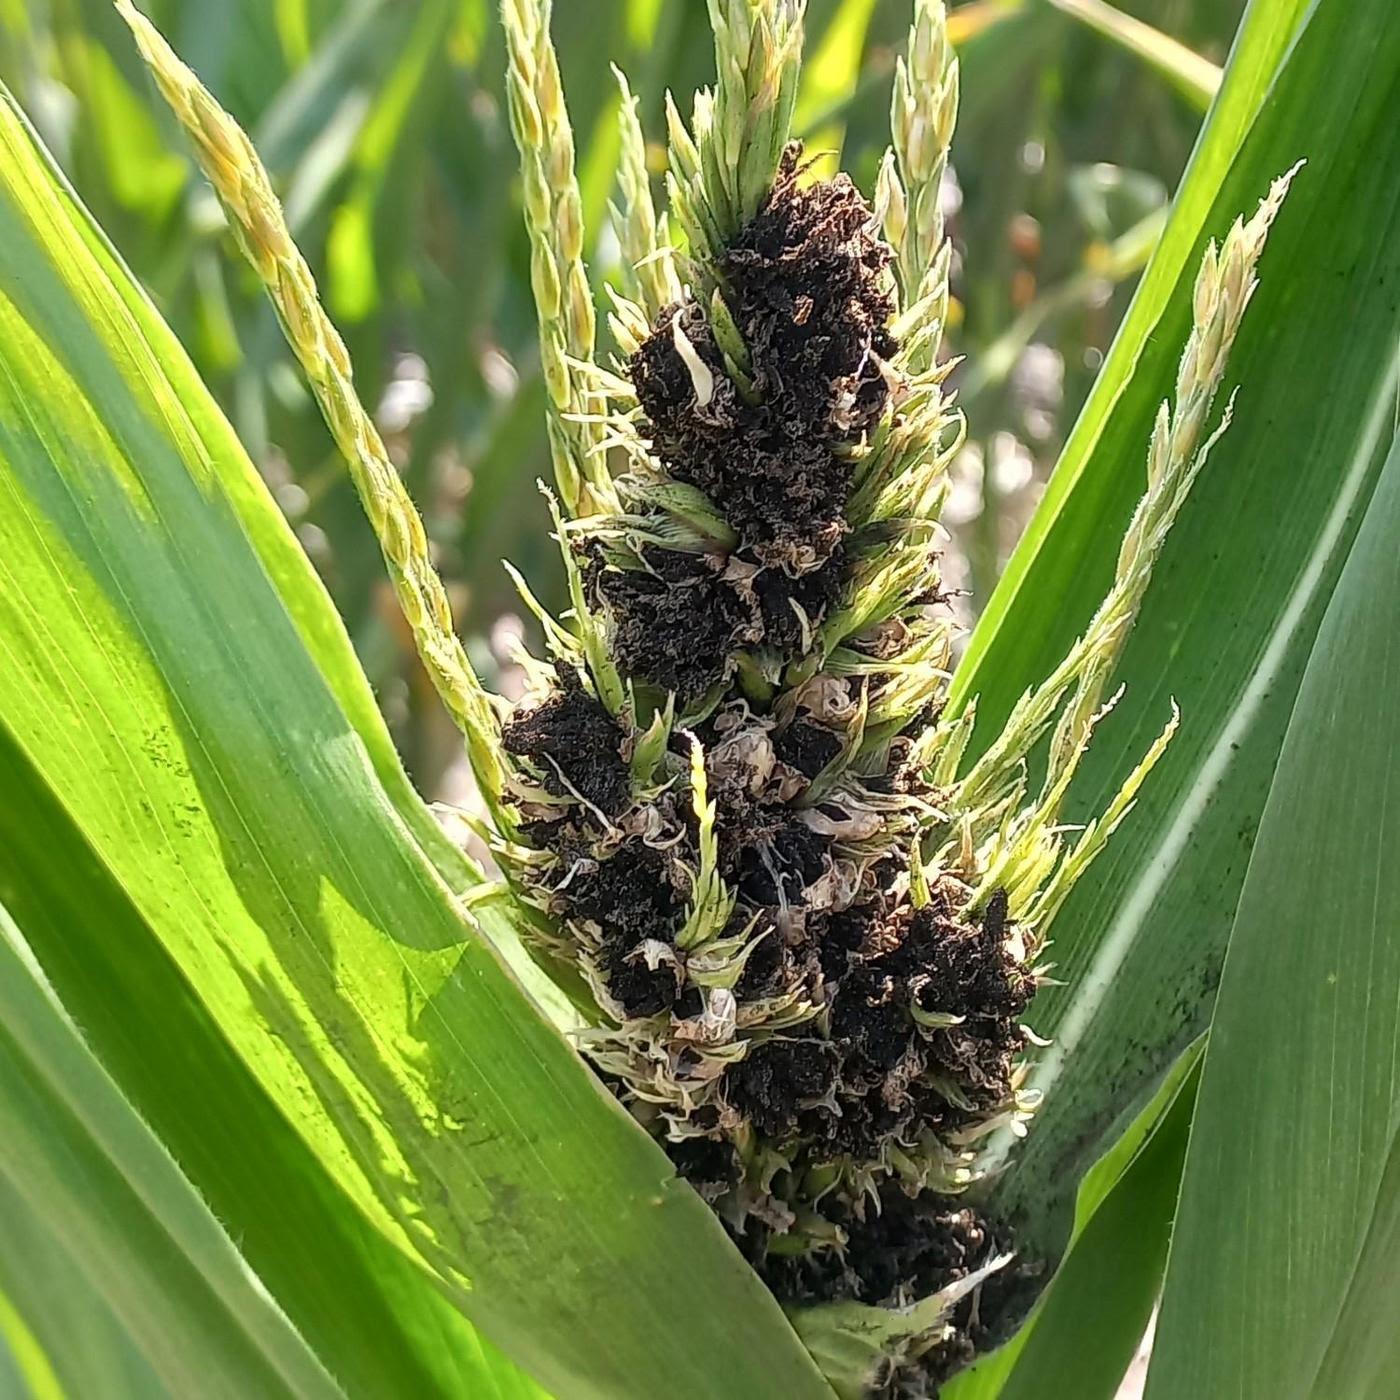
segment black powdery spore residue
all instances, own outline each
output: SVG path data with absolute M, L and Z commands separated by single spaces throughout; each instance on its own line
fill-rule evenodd
M 985 918 L 980 924 L 961 921 L 935 904 L 872 923 L 833 989 L 831 1018 L 832 1036 L 844 1049 L 845 1078 L 856 1099 L 841 1123 L 832 1125 L 833 1139 L 855 1155 L 870 1151 L 896 1127 L 906 1132 L 926 1125 L 944 1132 L 956 1130 L 1008 1099 L 1015 1062 L 1025 1043 L 1020 1021 L 1034 988 L 1030 977 L 1006 949 L 1000 922 Z M 919 1028 L 914 1009 L 963 1018 L 960 1024 L 936 1031 Z M 926 1088 L 922 1073 L 957 1086 L 957 1102 Z
M 862 963 L 851 969 L 841 981 L 832 1009 L 831 1026 L 833 1037 L 846 1047 L 848 1055 L 862 1071 L 869 1070 L 879 1075 L 893 1070 L 912 1048 L 915 1028 L 903 979 L 873 963 Z
M 663 311 L 656 328 L 631 359 L 631 377 L 645 414 L 653 450 L 672 476 L 705 492 L 746 544 L 775 542 L 829 551 L 844 533 L 842 512 L 849 485 L 849 467 L 832 450 L 831 433 L 784 419 L 779 403 L 746 404 L 728 378 L 697 304 L 670 308 Z M 689 370 L 674 345 L 677 323 L 710 369 L 716 386 L 708 403 L 700 405 Z
M 1032 989 L 1031 979 L 1009 954 L 1005 945 L 1007 896 L 1003 890 L 995 890 L 989 898 L 981 921 L 974 924 L 947 920 L 933 905 L 913 912 L 906 937 L 884 962 L 907 976 L 920 975 L 919 998 L 924 1009 L 946 1011 L 976 1023 L 1018 1017 L 1025 1011 Z
M 873 426 L 885 411 L 889 390 L 879 362 L 891 358 L 897 347 L 887 328 L 894 309 L 887 274 L 892 254 L 875 230 L 871 208 L 846 174 L 799 188 L 800 147 L 789 145 L 771 194 L 754 219 L 743 228 L 722 259 L 721 276 L 732 292 L 734 314 L 749 347 L 760 396 L 778 408 L 790 438 L 850 439 Z
M 729 379 L 703 309 L 695 304 L 664 309 L 650 338 L 639 348 L 631 364 L 632 379 L 646 416 L 655 452 L 672 474 L 706 492 L 747 543 L 788 542 L 828 554 L 844 532 L 843 510 L 849 487 L 849 467 L 832 448 L 856 439 L 878 421 L 889 401 L 889 384 L 881 366 L 897 349 L 887 327 L 893 308 L 886 272 L 892 253 L 876 234 L 869 206 L 847 176 L 799 187 L 799 147 L 787 150 L 775 185 L 757 216 L 739 234 L 721 258 L 719 271 L 728 304 L 750 354 L 759 403 L 746 403 Z M 678 326 L 715 377 L 710 402 L 698 403 L 690 373 L 674 345 Z
M 801 904 L 803 888 L 820 878 L 826 867 L 828 843 L 784 807 L 750 807 L 742 819 L 720 832 L 721 869 L 746 903 L 762 908 L 781 907 L 784 903 Z
M 728 375 L 704 307 L 693 301 L 665 309 L 628 366 L 654 453 L 672 477 L 703 490 L 740 538 L 733 557 L 750 573 L 742 582 L 721 583 L 692 558 L 668 565 L 648 557 L 655 574 L 645 582 L 607 576 L 599 585 L 615 619 L 620 659 L 642 677 L 693 697 L 724 676 L 728 659 L 738 648 L 766 646 L 788 661 L 812 646 L 812 630 L 840 597 L 848 577 L 843 552 L 851 468 L 842 448 L 859 440 L 884 414 L 891 394 L 887 362 L 897 348 L 886 326 L 894 308 L 888 286 L 890 251 L 875 233 L 872 211 L 847 177 L 799 186 L 799 147 L 789 147 L 768 200 L 719 259 L 723 295 L 749 352 L 757 402 L 744 398 Z M 702 394 L 676 344 L 682 334 L 714 381 Z M 656 635 L 675 624 L 694 637 L 691 657 L 675 656 L 675 640 Z
M 844 1251 L 824 1250 L 802 1256 L 773 1257 L 766 1271 L 770 1286 L 789 1302 L 809 1304 L 837 1300 L 852 1300 L 872 1305 L 897 1305 L 937 1291 L 967 1276 L 998 1252 L 992 1226 L 960 1198 L 927 1193 L 912 1198 L 896 1185 L 882 1187 L 878 1203 L 863 1200 L 858 1207 L 844 1207 L 835 1221 L 848 1237 Z
M 727 678 L 732 658 L 741 650 L 766 647 L 785 662 L 799 656 L 810 643 L 810 630 L 840 596 L 846 573 L 844 551 L 838 546 L 817 569 L 793 576 L 777 564 L 763 564 L 745 549 L 734 556 L 738 567 L 730 574 L 722 557 L 647 547 L 642 554 L 648 569 L 616 569 L 593 563 L 587 575 L 595 599 L 605 604 L 612 623 L 611 652 L 624 672 L 676 693 L 683 702 L 694 700 Z
M 738 648 L 761 640 L 761 627 L 754 610 L 721 575 L 724 560 L 650 547 L 644 553 L 650 571 L 597 568 L 592 573 L 593 587 L 612 618 L 611 653 L 624 672 L 676 693 L 683 702 L 700 696 L 727 677 L 730 658 Z
M 680 981 L 676 962 L 665 958 L 650 966 L 646 955 L 648 942 L 670 947 L 684 911 L 684 895 L 673 885 L 673 866 L 664 854 L 632 837 L 606 858 L 587 860 L 574 868 L 555 896 L 555 903 L 568 917 L 592 921 L 602 932 L 600 966 L 611 994 L 628 1016 L 643 1017 L 671 1009 L 680 993 Z
M 841 739 L 833 730 L 805 719 L 798 719 L 775 733 L 773 741 L 776 754 L 783 762 L 796 769 L 808 779 L 814 779 L 841 750 Z
M 818 623 L 842 596 L 848 575 L 845 547 L 838 542 L 817 568 L 796 575 L 777 565 L 762 566 L 752 582 L 762 623 L 761 641 L 786 661 L 801 655 L 811 646 L 810 628 Z
M 570 916 L 595 921 L 608 935 L 632 946 L 645 939 L 668 941 L 683 906 L 683 898 L 672 882 L 672 866 L 663 853 L 634 837 L 626 840 L 608 858 L 593 860 L 572 873 L 559 893 Z
M 621 940 L 606 943 L 600 963 L 610 993 L 628 1017 L 639 1018 L 650 1017 L 671 1009 L 675 1004 L 680 993 L 680 981 L 675 964 L 663 962 L 651 967 L 646 959 L 644 950 L 640 945 L 629 950 Z
M 781 932 L 772 918 L 760 913 L 752 924 L 746 911 L 736 910 L 724 933 L 728 936 L 744 933 L 756 940 L 745 961 L 744 966 L 734 988 L 738 1001 L 747 1003 L 778 993 L 793 980 L 791 966 Z
M 741 1163 L 733 1147 L 727 1141 L 695 1136 L 668 1145 L 668 1154 L 679 1172 L 702 1197 L 712 1201 L 734 1187 L 742 1175 Z
M 802 887 L 818 876 L 828 858 L 825 842 L 783 808 L 755 806 L 720 826 L 731 834 L 729 877 L 742 895 L 734 923 L 762 935 L 736 988 L 742 1002 L 795 989 L 826 1011 L 820 1035 L 780 1037 L 756 1045 L 721 1078 L 722 1102 L 766 1137 L 796 1144 L 795 1172 L 840 1161 L 873 1163 L 890 1140 L 914 1141 L 927 1130 L 944 1138 L 1002 1106 L 1010 1096 L 1015 1063 L 1025 1044 L 1020 1024 L 1033 982 L 1006 948 L 998 894 L 981 922 L 963 922 L 938 901 L 926 908 L 885 910 L 878 902 L 835 911 L 802 909 Z M 961 1024 L 940 1029 L 920 1025 L 916 1010 L 961 1017 Z M 789 913 L 780 918 L 776 876 L 782 879 Z
M 831 1042 L 815 1039 L 776 1039 L 756 1045 L 725 1074 L 729 1103 L 742 1111 L 760 1132 L 771 1139 L 780 1139 L 796 1130 L 804 1108 L 828 1093 L 837 1072 L 838 1055 Z
M 846 1248 L 798 1256 L 769 1255 L 760 1268 L 773 1292 L 791 1304 L 814 1304 L 836 1300 L 851 1300 L 874 1306 L 901 1307 L 963 1280 L 1001 1254 L 1010 1252 L 1010 1237 L 965 1200 L 926 1192 L 913 1198 L 894 1186 L 881 1188 L 879 1203 L 863 1202 L 861 1210 L 847 1209 L 839 1222 L 847 1238 Z M 1001 1319 L 1017 1280 L 1015 1264 L 995 1272 L 951 1310 L 948 1337 L 897 1368 L 891 1363 L 868 1393 L 869 1400 L 909 1400 L 938 1396 L 940 1384 L 1002 1338 Z
M 545 788 L 557 796 L 570 795 L 570 787 L 612 818 L 625 810 L 630 800 L 629 770 L 622 756 L 623 731 L 601 703 L 586 693 L 572 671 L 560 671 L 562 689 L 537 707 L 519 712 L 502 729 L 502 745 L 508 753 L 530 759 L 539 771 Z

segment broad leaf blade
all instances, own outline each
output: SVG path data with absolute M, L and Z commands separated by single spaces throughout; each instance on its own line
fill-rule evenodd
M 1173 371 L 1180 349 L 1153 333 L 1184 277 L 1191 278 L 1219 190 L 1274 81 L 1276 73 L 1307 12 L 1309 0 L 1252 0 L 1230 58 L 1225 79 L 1173 201 L 1171 218 L 1052 476 L 1044 497 L 979 620 L 955 678 L 950 703 L 959 706 L 978 696 L 978 731 L 983 745 L 1004 719 L 1021 690 L 1058 661 L 1112 578 L 1112 556 L 1091 561 L 1087 579 L 1080 554 L 1048 542 L 1086 537 L 1094 527 L 1125 524 L 1140 492 L 1140 478 L 1133 464 L 1143 459 L 1150 416 Z M 1131 458 L 1123 460 L 1099 445 L 1130 416 L 1129 432 L 1144 428 Z M 1119 404 L 1137 379 L 1143 386 L 1128 404 Z M 1016 625 L 1032 617 L 1041 624 L 1028 632 Z
M 1047 0 L 1056 8 L 1078 20 L 1149 64 L 1164 76 L 1191 102 L 1205 110 L 1218 90 L 1222 74 L 1214 64 L 1171 37 L 1132 15 L 1125 13 L 1102 0 Z
M 1398 437 L 1309 659 L 1245 882 L 1214 1019 L 1147 1393 L 1150 1400 L 1222 1395 L 1266 1395 L 1283 1400 L 1380 1400 L 1400 1390 L 1394 1309 L 1400 1278 L 1400 1096 L 1396 1073 L 1400 1050 L 1400 760 L 1400 444 Z
M 536 1012 L 484 942 L 465 928 L 437 868 L 422 853 L 426 819 L 408 824 L 402 782 L 384 752 L 372 753 L 336 693 L 364 689 L 323 674 L 305 643 L 309 634 L 344 644 L 319 595 L 284 596 L 290 546 L 250 542 L 243 519 L 273 507 L 184 360 L 11 110 L 0 118 L 0 627 L 7 676 L 0 717 L 12 759 L 83 846 L 76 856 L 107 889 L 117 915 L 179 1005 L 167 1006 L 135 986 L 133 1004 L 104 1006 L 82 979 L 81 947 L 102 944 L 103 920 L 68 919 L 33 944 L 64 999 L 84 997 L 83 1027 L 103 1059 L 127 1035 L 142 1041 L 140 1084 L 121 1083 L 201 1190 L 179 1092 L 217 1097 L 221 1065 L 188 1067 L 169 1090 L 150 1055 L 166 1017 L 221 1039 L 241 1098 L 256 1089 L 294 1128 L 293 1144 L 269 1143 L 333 1183 L 343 1201 L 559 1395 L 654 1395 L 661 1355 L 673 1395 L 824 1395 L 824 1386 L 778 1310 L 703 1205 Z M 17 880 L 61 885 L 69 855 L 55 846 Z M 253 1157 L 262 1144 L 246 1137 L 236 1150 Z
M 81 831 L 4 730 L 0 732 L 0 851 L 0 897 L 39 953 L 68 1010 L 100 1051 L 102 1063 L 170 1149 L 211 1209 L 237 1235 L 238 1246 L 319 1357 L 332 1361 L 336 1378 L 355 1394 L 481 1395 L 492 1400 L 524 1400 L 541 1392 L 480 1339 L 425 1275 L 355 1212 L 334 1180 L 228 1045 L 128 896 L 89 847 Z M 105 1311 L 99 1300 L 86 1330 L 98 1331 Z M 83 1315 L 81 1297 L 67 1299 L 76 1317 Z
M 1181 706 L 1182 728 L 1114 843 L 1056 920 L 1052 955 L 1064 984 L 1039 996 L 1029 1019 L 1056 1044 L 1038 1055 L 1034 1078 L 1047 1094 L 1042 1114 L 992 1192 L 997 1203 L 1026 1222 L 1026 1242 L 1057 1254 L 1067 1231 L 1073 1183 L 1179 1052 L 1205 1025 L 1243 873 L 1303 664 L 1384 454 L 1397 379 L 1393 309 L 1371 291 L 1398 275 L 1400 146 L 1391 119 L 1400 31 L 1382 22 L 1386 0 L 1321 0 L 1311 12 L 1206 221 L 1218 233 L 1302 155 L 1309 158 L 1274 229 L 1229 374 L 1241 387 L 1232 428 L 1219 443 L 1169 542 L 1119 671 L 1127 696 L 1097 736 L 1066 815 L 1072 820 L 1099 810 L 1159 730 L 1174 696 Z M 1188 322 L 1191 278 L 1183 277 L 1150 332 L 1131 317 L 1108 388 L 1093 403 L 1065 458 L 1073 489 L 1058 490 L 1010 595 L 989 626 L 964 688 L 982 689 L 993 717 L 1041 667 L 1037 655 L 1086 621 L 1116 551 L 1121 525 L 1138 491 L 1151 416 L 1171 379 Z M 1220 99 L 1226 103 L 1238 72 L 1233 66 Z
M 66 1391 L 75 1395 L 258 1395 L 326 1400 L 343 1394 L 268 1296 L 210 1212 L 89 1051 L 34 968 L 18 930 L 0 906 L 0 1285 Z
M 1194 1079 L 1181 1090 L 1166 1117 L 1089 1220 L 1047 1294 L 1044 1307 L 1003 1385 L 991 1392 L 1001 1400 L 1034 1400 L 1061 1395 L 1079 1400 L 1113 1400 L 1150 1321 L 1161 1288 L 1195 1094 Z

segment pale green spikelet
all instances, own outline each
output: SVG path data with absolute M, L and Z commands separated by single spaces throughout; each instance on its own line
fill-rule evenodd
M 644 136 L 638 119 L 636 101 L 620 68 L 612 68 L 620 89 L 619 127 L 620 153 L 617 185 L 618 198 L 610 210 L 623 257 L 622 285 L 618 290 L 643 312 L 643 338 L 647 327 L 663 308 L 680 300 L 681 288 L 675 272 L 673 252 L 664 236 L 664 228 L 653 203 Z
M 876 204 L 884 213 L 887 239 L 898 252 L 897 264 L 906 305 L 913 306 L 941 284 L 946 289 L 946 270 L 935 267 L 945 244 L 940 198 L 957 112 L 959 93 L 959 66 L 947 33 L 944 0 L 916 0 L 906 53 L 897 60 L 891 115 L 894 159 L 884 162 Z
M 531 279 L 536 302 L 543 372 L 549 400 L 549 432 L 557 487 L 567 513 L 576 515 L 612 500 L 594 400 L 571 362 L 591 360 L 595 346 L 596 316 L 583 258 L 584 238 L 582 204 L 575 171 L 574 143 L 553 46 L 549 38 L 550 0 L 503 0 L 502 15 L 508 51 L 507 91 L 512 129 L 521 157 L 526 223 L 531 245 Z
M 708 138 L 696 133 L 702 152 L 702 167 L 709 169 L 702 150 L 707 141 L 713 144 L 716 180 L 706 187 L 721 235 L 730 237 L 755 214 L 772 186 L 788 138 L 801 61 L 803 19 L 807 0 L 709 0 L 709 11 L 715 34 L 718 78 Z M 718 217 L 722 206 L 729 219 Z
M 994 808 L 1028 754 L 1054 723 L 1045 782 L 1047 791 L 1057 786 L 1086 743 L 1105 689 L 1141 604 L 1158 554 L 1216 439 L 1228 426 L 1233 404 L 1228 405 L 1215 432 L 1201 439 L 1224 377 L 1228 354 L 1256 284 L 1255 271 L 1269 230 L 1297 168 L 1276 180 L 1250 220 L 1236 219 L 1218 251 L 1213 241 L 1207 246 L 1194 289 L 1192 329 L 1178 371 L 1174 403 L 1161 403 L 1147 453 L 1147 488 L 1132 517 L 1119 550 L 1114 582 L 1084 633 L 1050 677 L 1018 702 L 1002 731 L 963 781 L 961 802 L 969 809 Z
M 717 86 L 696 94 L 689 132 L 668 98 L 672 208 L 689 238 L 685 262 L 692 283 L 709 288 L 716 259 L 740 228 L 755 215 L 772 188 L 788 141 L 800 70 L 806 0 L 707 0 L 715 41 Z

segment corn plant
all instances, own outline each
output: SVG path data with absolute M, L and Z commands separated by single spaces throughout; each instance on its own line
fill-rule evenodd
M 1394 881 L 1383 855 L 1395 748 L 1385 685 L 1400 586 L 1394 567 L 1396 338 L 1392 123 L 1400 34 L 1339 3 L 1254 3 L 1159 247 L 1041 511 L 959 662 L 938 570 L 938 518 L 963 426 L 943 345 L 951 254 L 939 204 L 961 86 L 940 0 L 916 0 L 893 86 L 890 150 L 871 189 L 812 171 L 790 130 L 804 44 L 801 0 L 710 0 L 716 83 L 669 109 L 663 209 L 624 77 L 612 225 L 623 259 L 600 315 L 590 286 L 576 156 L 545 0 L 505 0 L 502 13 L 554 474 L 546 491 L 570 606 L 556 617 L 512 574 L 543 640 L 519 703 L 489 693 L 458 636 L 418 513 L 354 387 L 352 366 L 252 144 L 145 19 L 118 5 L 269 297 L 353 479 L 425 669 L 462 734 L 485 815 L 457 814 L 491 849 L 489 877 L 411 792 L 324 592 L 178 347 L 11 106 L 2 123 L 4 586 L 5 950 L 4 1334 L 11 1367 L 29 1393 L 731 1395 L 1110 1395 L 1162 1291 L 1149 1394 L 1388 1395 L 1397 1359 L 1381 1308 L 1390 1270 Z M 81 1323 L 96 1339 L 76 1352 L 56 1340 Z

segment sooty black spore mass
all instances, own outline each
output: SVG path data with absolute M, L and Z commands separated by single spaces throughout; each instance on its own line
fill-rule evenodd
M 804 1158 L 813 1166 L 845 1156 L 864 1161 L 878 1155 L 881 1143 L 929 1127 L 948 1134 L 975 1121 L 1008 1097 L 1015 1059 L 1023 1044 L 1019 1021 L 1031 997 L 1032 981 L 988 926 L 962 922 L 940 903 L 886 914 L 875 900 L 833 914 L 809 910 L 797 935 L 791 919 L 787 936 L 770 935 L 786 968 L 786 980 L 805 979 L 814 1003 L 828 1007 L 829 1038 L 823 1041 L 826 1075 L 815 1090 L 801 1078 L 817 1061 L 802 1038 L 768 1041 L 725 1073 L 725 1101 L 772 1136 L 780 1136 L 774 1085 L 804 1083 L 785 1099 L 786 1131 L 802 1138 Z M 957 1019 L 956 1024 L 920 1028 L 916 1011 Z
M 787 661 L 810 645 L 811 632 L 840 594 L 846 575 L 843 545 L 851 466 L 842 451 L 878 422 L 890 399 L 887 362 L 897 348 L 886 327 L 893 309 L 888 277 L 889 249 L 875 234 L 870 209 L 847 176 L 798 187 L 799 150 L 789 147 L 769 198 L 720 259 L 719 272 L 727 302 L 750 354 L 756 403 L 743 397 L 730 378 L 702 306 L 694 301 L 662 310 L 652 334 L 635 353 L 629 366 L 654 453 L 672 476 L 703 491 L 740 538 L 729 558 L 700 557 L 653 549 L 645 555 L 650 574 L 605 571 L 595 584 L 614 620 L 618 656 L 631 672 L 692 699 L 723 678 L 734 651 L 762 646 Z M 715 384 L 707 402 L 700 402 L 690 370 L 675 346 L 678 331 L 710 370 Z
M 625 809 L 630 799 L 629 773 L 621 754 L 623 735 L 616 721 L 598 701 L 584 691 L 578 677 L 567 668 L 560 668 L 561 690 L 538 707 L 520 712 L 502 728 L 502 744 L 508 753 L 532 759 L 547 790 L 556 796 L 570 795 L 570 788 L 611 817 Z
M 719 278 L 751 359 L 758 404 L 746 403 L 727 376 L 712 333 L 698 304 L 667 308 L 631 363 L 633 382 L 649 425 L 654 451 L 672 475 L 705 491 L 748 546 L 787 542 L 830 550 L 844 531 L 843 511 L 849 487 L 849 468 L 833 448 L 858 439 L 884 412 L 890 392 L 883 366 L 897 348 L 886 327 L 894 309 L 887 281 L 890 250 L 873 232 L 870 208 L 846 176 L 798 187 L 798 149 L 789 147 L 769 198 L 720 259 Z M 715 374 L 715 392 L 702 406 L 673 338 L 678 314 L 682 331 Z
M 969 1276 L 1009 1246 L 985 1219 L 957 1198 L 927 1194 L 914 1198 L 888 1186 L 859 1214 L 847 1212 L 841 1222 L 847 1237 L 846 1249 L 772 1260 L 767 1267 L 769 1286 L 791 1303 L 814 1304 L 838 1299 L 898 1308 Z M 903 1367 L 888 1366 L 869 1393 L 870 1400 L 907 1400 L 936 1395 L 938 1385 L 973 1360 L 979 1351 L 1001 1340 L 991 1326 L 1014 1282 L 1006 1272 L 991 1274 L 976 1294 L 963 1299 L 952 1311 L 948 1338 Z
M 799 719 L 776 734 L 774 740 L 776 755 L 809 779 L 814 779 L 835 758 L 841 747 L 841 737 L 830 729 L 808 721 Z
M 627 673 L 640 676 L 684 699 L 698 697 L 725 678 L 729 658 L 738 647 L 758 642 L 762 635 L 753 613 L 736 590 L 722 578 L 723 560 L 648 546 L 642 554 L 649 571 L 595 569 L 592 573 L 594 588 L 614 620 L 611 650 L 620 667 Z
M 604 859 L 577 857 L 566 889 L 558 897 L 572 917 L 593 922 L 601 931 L 601 968 L 611 994 L 629 1017 L 649 1016 L 671 1009 L 681 991 L 674 962 L 667 960 L 649 964 L 646 955 L 648 945 L 670 946 L 683 911 L 681 895 L 674 884 L 674 866 L 660 852 L 633 837 Z

